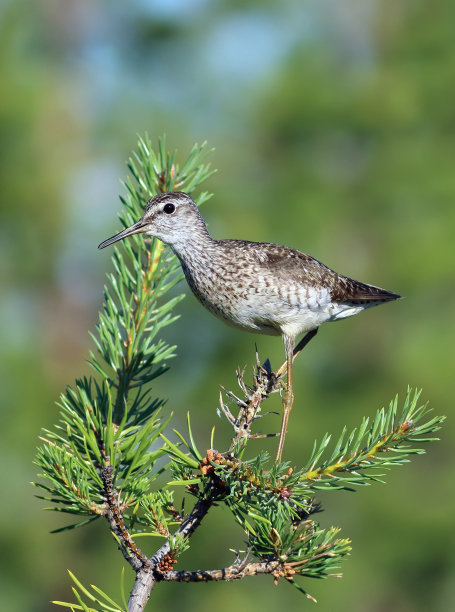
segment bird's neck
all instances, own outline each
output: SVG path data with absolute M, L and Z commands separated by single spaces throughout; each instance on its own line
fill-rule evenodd
M 202 219 L 197 228 L 192 227 L 190 232 L 182 232 L 182 235 L 170 245 L 171 248 L 183 264 L 185 264 L 190 267 L 200 261 L 210 257 L 210 254 L 217 241 L 211 237 Z

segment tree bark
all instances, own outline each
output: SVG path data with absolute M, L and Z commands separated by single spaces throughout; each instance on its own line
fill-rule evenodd
M 143 612 L 150 596 L 151 591 L 155 583 L 154 574 L 153 576 L 154 571 L 152 567 L 144 567 L 137 572 L 134 586 L 131 592 L 128 604 L 128 612 Z

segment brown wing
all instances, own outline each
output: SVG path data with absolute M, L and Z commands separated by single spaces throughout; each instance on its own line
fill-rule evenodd
M 398 299 L 399 295 L 375 286 L 363 283 L 337 273 L 314 258 L 302 252 L 284 246 L 266 243 L 254 243 L 239 241 L 222 241 L 226 243 L 231 243 L 233 247 L 239 246 L 244 250 L 249 251 L 250 256 L 254 257 L 264 270 L 283 281 L 289 281 L 324 287 L 331 291 L 332 299 L 337 302 L 390 301 Z

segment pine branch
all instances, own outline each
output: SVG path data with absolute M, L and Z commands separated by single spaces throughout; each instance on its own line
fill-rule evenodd
M 143 611 L 156 582 L 199 582 L 211 580 L 235 580 L 257 574 L 270 574 L 276 583 L 280 577 L 310 597 L 295 578 L 334 576 L 333 572 L 350 550 L 349 540 L 337 538 L 338 528 L 323 529 L 313 520 L 320 507 L 313 497 L 315 490 L 349 488 L 378 480 L 383 469 L 408 461 L 411 455 L 422 452 L 420 443 L 432 441 L 444 418 L 436 417 L 424 422 L 428 407 L 418 405 L 419 394 L 409 392 L 399 415 L 397 397 L 386 410 L 380 410 L 372 421 L 366 420 L 347 437 L 345 430 L 330 453 L 330 435 L 315 445 L 305 468 L 294 468 L 288 463 L 271 463 L 267 452 L 245 461 L 245 449 L 251 440 L 274 435 L 253 432 L 268 396 L 280 391 L 285 364 L 274 374 L 268 360 L 261 364 L 257 355 L 251 387 L 244 382 L 244 371 L 236 371 L 243 398 L 224 389 L 227 398 L 239 408 L 235 417 L 220 396 L 220 408 L 235 431 L 222 453 L 214 448 L 213 431 L 205 455 L 200 452 L 193 435 L 189 415 L 187 437 L 174 430 L 178 441 L 172 441 L 163 432 L 169 421 L 161 422 L 159 414 L 164 402 L 152 395 L 151 383 L 165 372 L 175 349 L 160 338 L 162 329 L 176 320 L 174 309 L 184 295 L 166 296 L 183 275 L 174 255 L 157 240 L 135 234 L 115 248 L 112 260 L 114 269 L 104 290 L 105 301 L 93 339 L 97 348 L 89 361 L 102 381 L 90 377 L 79 380 L 60 397 L 60 420 L 54 428 L 44 431 L 36 459 L 42 482 L 36 483 L 53 510 L 78 515 L 82 520 L 59 530 L 79 527 L 104 515 L 124 557 L 137 574 L 127 607 L 130 612 Z M 125 183 L 126 194 L 120 219 L 123 226 L 129 226 L 141 216 L 145 202 L 157 192 L 180 189 L 190 193 L 212 173 L 204 160 L 205 146 L 195 146 L 180 169 L 174 155 L 166 152 L 164 139 L 154 153 L 148 138 L 139 140 L 138 149 L 127 164 L 131 175 Z M 248 554 L 224 569 L 188 570 L 174 567 L 210 510 L 224 503 L 245 534 Z M 72 575 L 77 604 L 56 603 L 75 609 L 90 609 L 83 603 L 84 596 L 109 611 L 121 608 L 97 587 L 85 588 Z M 151 557 L 138 547 L 134 538 L 149 535 L 165 537 L 164 543 Z M 175 510 L 172 487 L 182 487 L 195 503 L 189 513 Z M 174 478 L 163 488 L 150 490 L 160 473 L 170 470 Z M 159 468 L 156 462 L 166 454 L 171 463 Z M 311 332 L 298 345 L 295 354 L 308 342 Z M 196 199 L 199 204 L 210 196 L 204 192 Z
M 43 445 L 36 456 L 36 463 L 41 469 L 40 476 L 48 482 L 37 484 L 48 494 L 44 497 L 55 504 L 52 509 L 93 517 L 103 514 L 103 484 L 100 475 L 104 468 L 112 466 L 116 488 L 122 489 L 122 507 L 124 513 L 135 506 L 148 491 L 156 474 L 153 467 L 164 452 L 162 447 L 150 452 L 151 445 L 158 441 L 165 424 L 158 421 L 158 411 L 164 402 L 151 396 L 150 382 L 167 370 L 167 361 L 176 350 L 159 338 L 159 331 L 177 319 L 172 310 L 182 298 L 183 294 L 167 299 L 166 294 L 182 276 L 176 257 L 156 239 L 146 240 L 141 236 L 135 236 L 114 250 L 113 261 L 115 272 L 108 275 L 109 285 L 104 292 L 105 301 L 94 338 L 98 354 L 91 353 L 91 364 L 102 377 L 102 384 L 91 377 L 76 381 L 60 399 L 60 421 L 54 429 L 43 432 Z M 190 192 L 212 174 L 204 159 L 206 155 L 205 145 L 193 147 L 181 170 L 175 160 L 175 154 L 166 153 L 164 138 L 159 143 L 158 154 L 152 150 L 149 138 L 139 139 L 138 150 L 130 160 L 128 166 L 133 176 L 126 181 L 127 196 L 122 199 L 124 206 L 120 216 L 122 223 L 127 225 L 140 216 L 147 200 L 160 190 L 183 188 Z M 200 203 L 208 199 L 208 193 L 203 193 L 196 199 Z
M 112 466 L 107 466 L 102 470 L 101 474 L 104 486 L 104 492 L 106 500 L 106 504 L 105 515 L 110 525 L 112 533 L 116 535 L 120 551 L 136 572 L 148 563 L 148 558 L 136 545 L 129 532 L 124 522 L 119 502 L 120 496 L 114 491 L 113 484 L 113 471 Z
M 186 582 L 229 581 L 237 580 L 249 576 L 260 574 L 271 574 L 277 582 L 280 577 L 293 582 L 295 575 L 324 578 L 328 574 L 328 570 L 332 568 L 334 559 L 344 556 L 351 550 L 349 540 L 334 539 L 339 530 L 331 529 L 322 541 L 321 532 L 315 534 L 307 555 L 295 561 L 269 560 L 253 562 L 249 562 L 249 554 L 240 562 L 240 558 L 232 565 L 222 569 L 187 571 L 177 571 L 173 570 L 166 572 L 161 576 L 161 580 L 168 581 Z
M 269 456 L 264 453 L 248 461 L 243 461 L 229 452 L 223 453 L 210 449 L 201 461 L 193 444 L 181 438 L 192 455 L 199 461 L 198 470 L 194 470 L 195 461 L 174 446 L 169 446 L 168 451 L 174 459 L 173 467 L 176 478 L 172 483 L 185 486 L 196 496 L 201 495 L 208 482 L 217 483 L 221 496 L 245 531 L 255 536 L 261 532 L 264 523 L 278 530 L 282 540 L 291 523 L 302 517 L 302 513 L 311 513 L 314 504 L 312 496 L 316 490 L 350 488 L 355 485 L 364 485 L 380 480 L 383 470 L 409 461 L 410 456 L 425 452 L 415 445 L 436 440 L 433 436 L 445 418 L 438 417 L 422 422 L 429 412 L 426 405 L 418 406 L 419 392 L 412 393 L 409 389 L 400 415 L 398 411 L 398 397 L 392 401 L 387 411 L 380 409 L 370 425 L 368 419 L 364 419 L 359 430 L 355 429 L 347 439 L 344 431 L 327 460 L 322 461 L 323 454 L 327 452 L 330 436 L 325 436 L 320 444 L 315 443 L 308 468 L 297 470 L 285 463 L 268 467 Z M 279 557 L 280 551 L 274 548 L 273 538 L 266 535 L 260 554 L 273 550 Z
M 260 376 L 273 381 L 266 369 L 258 365 L 252 390 L 245 386 L 240 375 L 240 384 L 246 395 L 247 401 L 235 399 L 240 408 L 240 416 L 248 426 L 248 433 L 237 448 L 238 456 L 229 452 L 223 453 L 210 448 L 202 459 L 189 429 L 189 441 L 178 434 L 188 454 L 167 440 L 168 452 L 173 459 L 172 467 L 176 478 L 169 484 L 185 486 L 190 493 L 201 499 L 210 486 L 217 488 L 216 501 L 225 503 L 248 536 L 248 544 L 251 555 L 257 559 L 247 566 L 253 574 L 256 568 L 273 567 L 275 579 L 284 578 L 301 590 L 289 572 L 289 568 L 299 577 L 326 577 L 336 567 L 343 556 L 349 553 L 348 540 L 339 540 L 332 546 L 331 541 L 337 529 L 322 530 L 310 516 L 321 509 L 312 497 L 314 490 L 321 488 L 347 488 L 347 484 L 365 484 L 378 479 L 377 470 L 407 462 L 410 455 L 425 452 L 414 445 L 435 440 L 433 436 L 444 419 L 438 417 L 422 422 L 429 411 L 426 405 L 418 406 L 419 392 L 408 391 L 402 410 L 398 412 L 398 397 L 392 401 L 388 410 L 380 409 L 370 425 L 365 418 L 359 430 L 354 430 L 344 444 L 345 434 L 340 438 L 326 461 L 320 463 L 330 439 L 327 435 L 320 444 L 315 444 L 308 469 L 295 470 L 286 463 L 269 467 L 269 458 L 266 452 L 249 461 L 241 461 L 245 443 L 252 438 L 251 429 L 260 406 L 268 393 L 257 394 Z M 233 567 L 221 570 L 169 571 L 165 579 L 180 581 L 204 581 L 239 578 L 244 575 Z M 255 403 L 254 397 L 263 398 Z
M 187 547 L 187 540 L 199 526 L 213 504 L 214 496 L 198 500 L 189 516 L 184 520 L 179 528 L 151 558 L 148 563 L 141 568 L 137 573 L 135 584 L 131 593 L 128 605 L 128 611 L 133 612 L 143 610 L 150 596 L 151 591 L 156 583 L 163 579 L 163 575 L 176 561 L 177 553 L 181 554 Z
M 158 239 L 146 239 L 141 235 L 136 235 L 113 250 L 114 273 L 108 274 L 109 286 L 104 289 L 105 302 L 94 339 L 99 355 L 91 354 L 91 364 L 111 385 L 117 392 L 112 422 L 121 423 L 130 391 L 150 382 L 166 370 L 165 361 L 173 356 L 175 349 L 156 337 L 161 329 L 177 320 L 171 311 L 185 295 L 181 294 L 163 302 L 163 296 L 183 277 L 178 260 Z M 122 200 L 124 206 L 119 218 L 125 228 L 142 216 L 145 201 L 160 192 L 184 189 L 189 193 L 212 174 L 208 165 L 200 162 L 205 154 L 205 145 L 193 147 L 181 171 L 176 163 L 174 154 L 166 154 L 164 139 L 159 142 L 159 152 L 155 154 L 148 139 L 139 139 L 138 150 L 129 161 L 128 167 L 134 180 L 128 179 L 124 185 L 129 195 Z M 151 406 L 143 403 L 135 406 L 136 419 L 140 413 L 143 421 L 151 414 Z M 211 197 L 204 192 L 195 200 L 199 204 Z
M 185 548 L 185 542 L 202 519 L 211 504 L 208 498 L 198 501 L 188 517 L 179 517 L 166 494 L 152 496 L 149 492 L 151 484 L 160 472 L 154 466 L 165 451 L 161 444 L 153 451 L 167 422 L 158 421 L 158 413 L 163 401 L 151 396 L 150 383 L 167 370 L 167 362 L 176 351 L 159 337 L 161 330 L 176 320 L 173 310 L 184 294 L 167 299 L 166 295 L 182 277 L 180 266 L 174 255 L 156 239 L 134 236 L 114 249 L 113 258 L 114 272 L 108 275 L 108 284 L 104 290 L 104 302 L 96 333 L 92 335 L 97 351 L 91 354 L 90 364 L 102 378 L 102 384 L 91 377 L 77 380 L 74 387 L 69 387 L 60 400 L 60 422 L 42 436 L 43 445 L 38 452 L 35 463 L 42 469 L 39 476 L 48 483 L 36 483 L 47 495 L 40 496 L 54 504 L 50 509 L 89 517 L 67 528 L 79 527 L 100 516 L 105 516 L 125 558 L 138 573 L 152 565 L 157 567 L 167 555 L 174 555 Z M 160 140 L 157 154 L 152 150 L 149 138 L 139 139 L 138 148 L 128 163 L 131 176 L 124 185 L 128 194 L 122 200 L 121 222 L 125 227 L 139 218 L 148 199 L 158 192 L 183 189 L 189 194 L 213 173 L 205 162 L 206 146 L 194 146 L 181 170 L 175 160 L 175 154 L 167 154 L 164 139 Z M 151 524 L 168 535 L 168 540 L 153 562 L 136 545 L 133 538 L 133 527 L 136 523 L 139 532 Z M 211 196 L 204 191 L 195 199 L 199 205 Z M 169 526 L 180 525 L 176 533 L 170 534 Z M 170 514 L 172 520 L 166 521 L 165 514 Z
M 426 451 L 414 445 L 438 440 L 432 435 L 438 431 L 446 417 L 435 417 L 423 423 L 419 423 L 429 412 L 427 404 L 418 406 L 418 402 L 421 392 L 408 390 L 400 416 L 398 412 L 398 395 L 390 404 L 388 410 L 381 408 L 371 422 L 369 418 L 364 418 L 359 428 L 352 431 L 346 439 L 346 430 L 343 431 L 329 457 L 320 464 L 322 457 L 325 453 L 331 438 L 327 433 L 319 444 L 315 443 L 307 468 L 300 472 L 299 479 L 301 483 L 306 483 L 311 491 L 324 489 L 345 488 L 355 485 L 365 485 L 377 480 L 385 469 L 408 462 L 411 455 L 424 453 Z

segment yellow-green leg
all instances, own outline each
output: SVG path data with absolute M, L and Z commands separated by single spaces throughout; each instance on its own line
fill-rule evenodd
M 283 336 L 285 346 L 286 356 L 287 381 L 286 390 L 283 399 L 283 413 L 280 436 L 276 458 L 276 462 L 280 462 L 281 460 L 288 423 L 289 417 L 292 407 L 294 399 L 292 375 L 294 346 L 295 337 Z
M 276 374 L 280 378 L 287 370 L 287 379 L 286 390 L 283 399 L 283 414 L 278 447 L 276 457 L 276 462 L 280 462 L 282 457 L 283 448 L 288 426 L 289 416 L 294 402 L 293 383 L 293 360 L 316 334 L 318 330 L 316 329 L 309 331 L 294 349 L 295 338 L 290 336 L 283 335 L 283 339 L 285 346 L 286 360 L 279 369 Z

